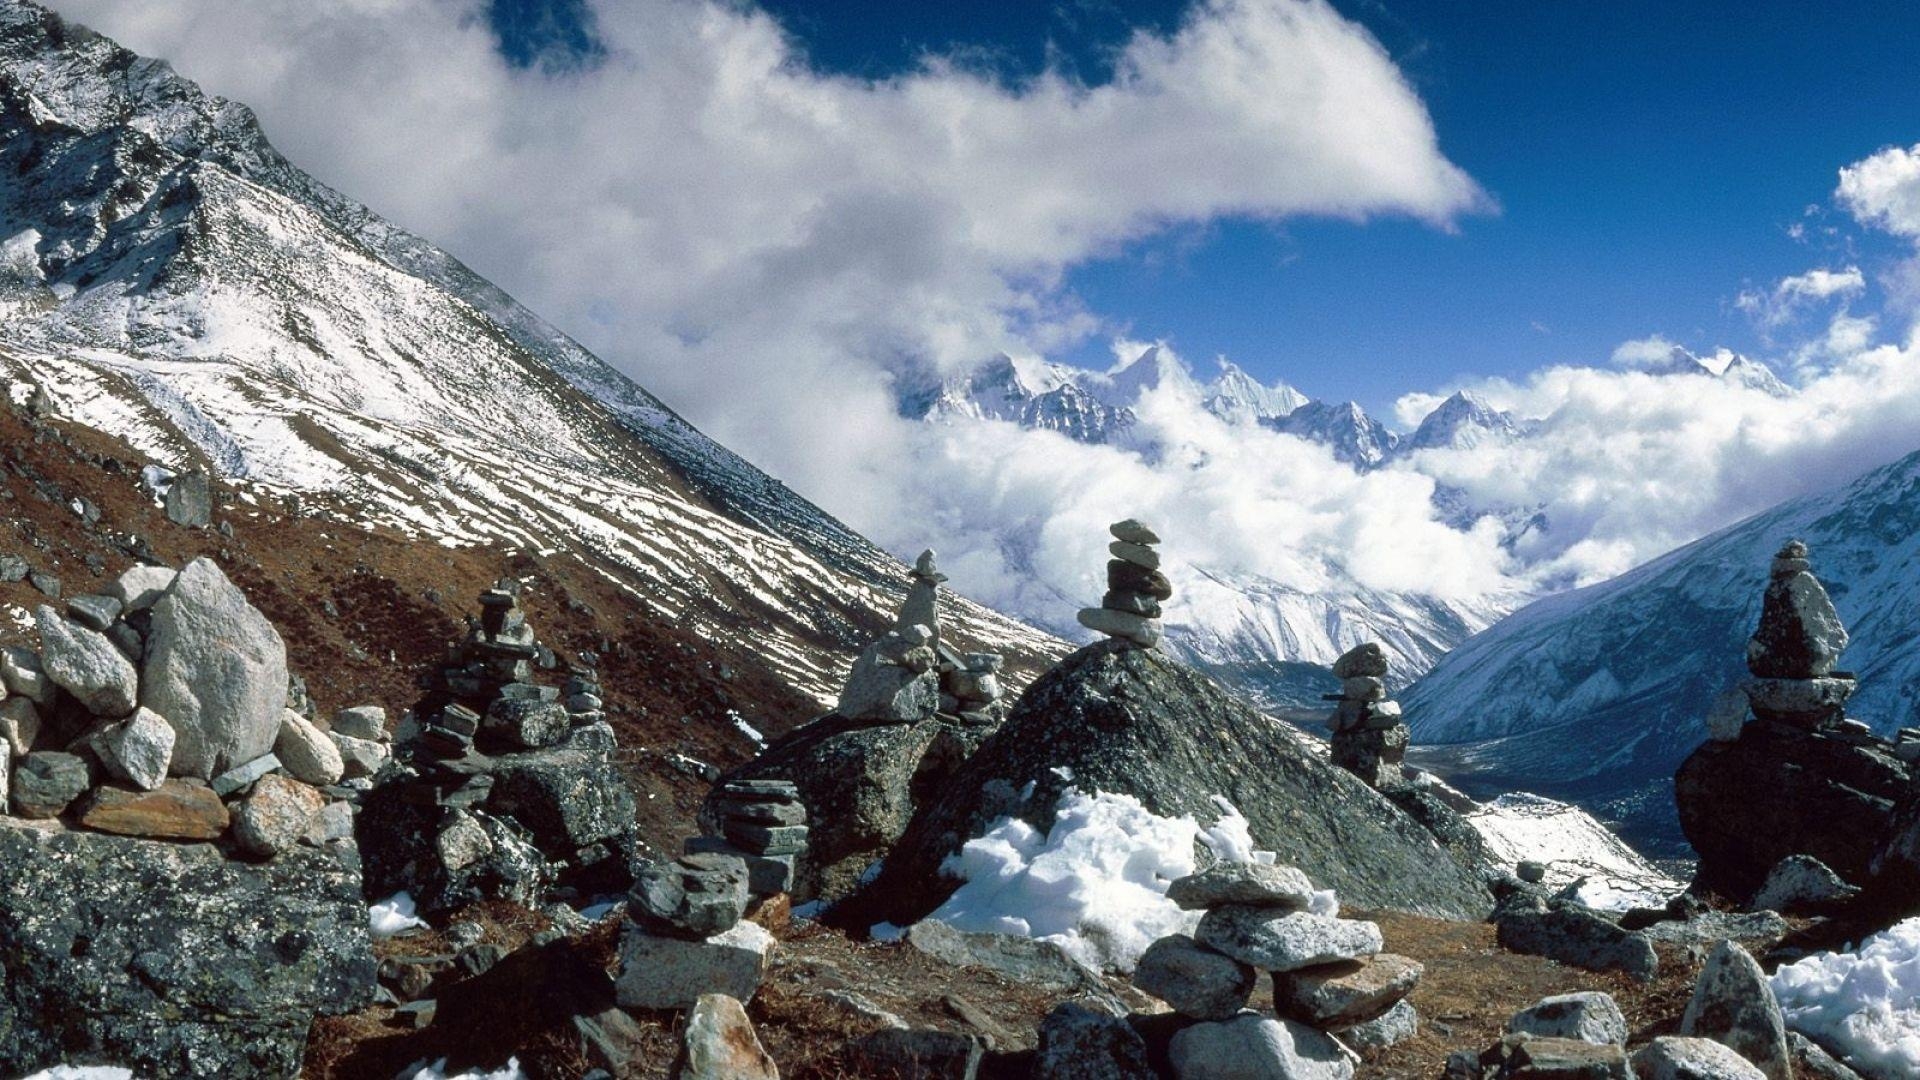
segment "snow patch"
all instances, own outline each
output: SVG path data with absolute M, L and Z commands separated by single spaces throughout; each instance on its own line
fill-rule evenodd
M 1129 972 L 1147 947 L 1165 935 L 1193 931 L 1199 913 L 1181 910 L 1164 895 L 1172 881 L 1196 871 L 1196 844 L 1205 844 L 1219 861 L 1273 861 L 1273 853 L 1254 851 L 1245 820 L 1232 805 L 1216 797 L 1223 817 L 1204 830 L 1191 815 L 1171 818 L 1156 816 L 1131 795 L 1110 793 L 1087 794 L 1070 787 L 1060 797 L 1053 826 L 1044 834 L 1016 817 L 1003 818 L 943 863 L 943 871 L 965 881 L 930 917 L 963 931 L 1000 933 L 1055 942 L 1087 966 Z
M 1818 954 L 1781 967 L 1769 981 L 1789 1025 L 1838 1054 L 1844 1062 L 1873 1080 L 1907 1080 L 1920 1075 L 1920 916 L 1903 921 L 1865 940 L 1855 952 Z
M 392 937 L 413 929 L 425 928 L 428 924 L 417 916 L 415 902 L 408 892 L 403 891 L 370 906 L 369 911 L 370 928 L 372 935 L 377 938 Z
M 129 1069 L 111 1066 L 80 1066 L 60 1065 L 26 1076 L 22 1080 L 132 1080 L 134 1073 Z
M 401 1074 L 404 1080 L 527 1080 L 526 1074 L 522 1071 L 516 1058 L 510 1058 L 506 1065 L 497 1070 L 483 1073 L 475 1070 L 464 1071 L 456 1074 L 449 1074 L 445 1072 L 449 1059 L 443 1058 L 435 1062 L 418 1066 L 415 1072 Z
M 1576 892 L 1578 901 L 1600 910 L 1623 911 L 1635 907 L 1658 907 L 1684 888 L 1683 884 L 1666 876 L 1593 817 L 1577 807 L 1528 793 L 1509 793 L 1466 815 L 1495 857 L 1510 867 L 1522 861 L 1535 861 L 1547 866 L 1546 887 L 1557 890 L 1585 879 Z

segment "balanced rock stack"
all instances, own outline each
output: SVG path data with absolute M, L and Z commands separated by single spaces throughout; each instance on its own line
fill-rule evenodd
M 382 896 L 405 889 L 429 916 L 482 899 L 506 899 L 538 907 L 552 896 L 591 894 L 627 888 L 635 825 L 634 797 L 610 758 L 618 740 L 605 718 L 599 678 L 589 666 L 574 666 L 563 687 L 536 683 L 535 670 L 558 666 L 550 651 L 540 645 L 518 602 L 518 583 L 502 581 L 480 595 L 482 618 L 470 621 L 466 640 L 450 647 L 448 662 L 429 679 L 429 690 L 402 725 L 401 764 L 384 772 L 366 800 L 372 828 L 363 831 L 362 850 L 370 890 Z
M 1171 583 L 1159 570 L 1161 559 L 1155 547 L 1161 539 L 1151 528 L 1132 518 L 1109 526 L 1114 540 L 1109 544 L 1108 589 L 1099 608 L 1082 608 L 1076 617 L 1083 626 L 1142 648 L 1154 648 L 1162 637 L 1159 621 L 1162 603 L 1172 597 Z
M 749 900 L 749 870 L 741 858 L 717 852 L 694 852 L 675 860 L 646 863 L 637 868 L 627 907 L 628 920 L 620 946 L 620 969 L 616 984 L 616 999 L 622 1007 L 648 1009 L 684 1009 L 692 1007 L 702 995 L 719 993 L 746 1003 L 754 996 L 764 976 L 774 939 L 762 926 L 743 920 Z
M 1385 654 L 1378 644 L 1369 642 L 1348 651 L 1336 660 L 1332 672 L 1343 681 L 1341 694 L 1327 696 L 1338 703 L 1330 722 L 1332 758 L 1336 764 L 1360 777 L 1371 786 L 1377 787 L 1400 781 L 1409 735 L 1399 704 L 1388 698 L 1384 679 L 1388 670 Z
M 1834 670 L 1842 651 L 1848 646 L 1848 635 L 1823 585 L 1812 573 L 1807 544 L 1795 539 L 1786 543 L 1773 559 L 1759 626 L 1747 645 L 1747 664 L 1754 678 L 1742 687 L 1756 719 L 1807 731 L 1816 731 L 1836 726 L 1844 720 L 1844 706 L 1857 687 L 1852 674 Z
M 849 720 L 878 724 L 914 724 L 943 714 L 966 723 L 981 725 L 997 723 L 1003 712 L 998 674 L 1003 659 L 996 653 L 960 653 L 940 640 L 939 585 L 948 579 L 938 571 L 934 550 L 922 552 L 910 574 L 908 594 L 893 626 L 859 655 L 843 688 L 835 714 Z
M 1411 959 L 1381 952 L 1382 936 L 1374 923 L 1337 918 L 1329 894 L 1316 892 L 1306 875 L 1296 868 L 1252 863 L 1223 863 L 1173 882 L 1166 895 L 1183 909 L 1205 911 L 1193 935 L 1175 934 L 1157 941 L 1142 956 L 1132 977 L 1135 986 L 1194 1022 L 1173 1035 L 1170 1052 L 1175 1075 L 1351 1076 L 1353 1056 L 1346 1044 L 1380 1047 L 1410 1036 L 1417 1030 L 1417 1014 L 1406 1000 L 1424 971 Z M 1266 1017 L 1247 1009 L 1260 970 L 1271 972 L 1276 1017 Z
M 748 895 L 758 900 L 791 890 L 798 860 L 807 849 L 807 811 L 794 784 L 788 781 L 739 779 L 724 782 L 703 807 L 702 819 L 710 819 L 721 835 L 690 838 L 683 847 L 688 856 L 713 856 L 736 859 L 745 868 Z
M 42 604 L 35 613 L 41 651 L 14 646 L 0 654 L 0 810 L 27 819 L 64 819 L 81 828 L 143 839 L 221 841 L 232 854 L 255 860 L 274 858 L 303 842 L 315 845 L 353 838 L 352 788 L 340 786 L 348 771 L 337 736 L 290 707 L 285 645 L 272 625 L 209 559 L 197 559 L 180 572 L 161 566 L 133 566 L 99 594 L 69 597 L 61 610 Z

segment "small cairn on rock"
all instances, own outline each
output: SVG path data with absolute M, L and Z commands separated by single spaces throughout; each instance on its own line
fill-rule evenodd
M 1326 697 L 1338 703 L 1330 720 L 1332 761 L 1376 788 L 1401 781 L 1409 733 L 1399 703 L 1388 698 L 1384 679 L 1388 671 L 1386 655 L 1377 643 L 1367 642 L 1350 650 L 1334 661 L 1333 674 L 1343 680 L 1341 694 Z
M 1111 524 L 1109 531 L 1115 539 L 1109 544 L 1108 589 L 1099 608 L 1083 608 L 1076 614 L 1080 625 L 1142 648 L 1155 648 L 1163 636 L 1159 624 L 1162 603 L 1172 598 L 1172 586 L 1160 569 L 1161 558 L 1155 548 L 1161 539 L 1153 529 L 1133 518 Z
M 559 667 L 551 651 L 540 644 L 519 603 L 519 584 L 509 578 L 480 593 L 481 616 L 428 681 L 428 692 L 404 721 L 396 768 L 382 775 L 368 802 L 380 805 L 375 827 L 361 837 L 370 888 L 376 895 L 408 890 L 424 913 L 434 914 L 490 897 L 541 907 L 551 890 L 576 895 L 626 888 L 636 812 L 632 794 L 611 763 L 616 738 L 605 718 L 599 678 L 590 666 L 573 665 L 563 687 L 536 682 L 535 671 Z
M 742 857 L 718 852 L 692 852 L 677 859 L 640 864 L 627 902 L 627 921 L 619 948 L 620 964 L 615 993 L 619 1005 L 635 1009 L 689 1009 L 705 994 L 723 994 L 744 1003 L 751 1000 L 763 980 L 775 939 L 764 927 L 744 919 L 750 898 L 749 871 Z
M 1834 730 L 1844 722 L 1844 705 L 1857 688 L 1853 674 L 1834 670 L 1850 638 L 1821 582 L 1812 574 L 1808 546 L 1794 539 L 1783 546 L 1773 559 L 1759 625 L 1747 646 L 1747 665 L 1754 678 L 1742 687 L 1756 719 L 1804 731 Z
M 1002 691 L 998 675 L 1003 659 L 994 653 L 961 653 L 940 640 L 939 585 L 948 579 L 937 568 L 935 551 L 923 550 L 910 574 L 908 595 L 892 627 L 859 655 L 843 688 L 835 715 L 851 721 L 878 724 L 914 724 L 940 714 L 971 725 L 991 725 L 1003 718 Z
M 1407 999 L 1424 970 L 1415 960 L 1382 952 L 1382 935 L 1375 923 L 1337 918 L 1331 893 L 1317 892 L 1305 874 L 1294 867 L 1229 861 L 1173 882 L 1166 895 L 1183 909 L 1204 912 L 1194 934 L 1163 937 L 1144 952 L 1133 973 L 1133 985 L 1195 1022 L 1172 1037 L 1171 1057 L 1176 1075 L 1209 1075 L 1207 1064 L 1246 1063 L 1249 1052 L 1272 1058 L 1244 1075 L 1323 1075 L 1351 1075 L 1352 1046 L 1381 1047 L 1416 1034 L 1419 1017 Z M 1277 1018 L 1267 1018 L 1247 1009 L 1260 970 L 1271 973 Z
M 683 847 L 689 857 L 709 855 L 737 859 L 746 869 L 748 895 L 757 900 L 790 891 L 794 882 L 797 862 L 807 848 L 807 812 L 796 785 L 788 781 L 737 779 L 722 783 L 703 808 L 702 818 L 712 820 L 721 835 L 689 838 Z

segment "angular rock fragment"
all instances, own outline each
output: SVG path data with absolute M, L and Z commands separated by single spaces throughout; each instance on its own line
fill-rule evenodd
M 91 740 L 91 746 L 109 774 L 142 790 L 153 790 L 165 782 L 175 739 L 173 728 L 151 710 L 140 708 L 128 719 L 108 727 Z
M 1339 919 L 1306 913 L 1238 905 L 1224 905 L 1207 911 L 1194 935 L 1199 943 L 1264 971 L 1285 972 L 1378 954 L 1383 944 L 1379 928 L 1374 923 Z
M 41 664 L 51 681 L 72 695 L 94 716 L 116 719 L 130 715 L 138 704 L 139 674 L 128 659 L 103 634 L 66 620 L 52 606 L 42 605 L 36 611 L 36 624 L 42 640 Z
M 213 840 L 224 834 L 231 820 L 227 809 L 209 787 L 182 780 L 171 780 L 151 791 L 136 791 L 110 785 L 99 786 L 75 813 L 78 823 L 96 831 L 149 839 L 186 840 Z
M 1737 944 L 1726 940 L 1716 947 L 1705 964 L 1681 1022 L 1680 1035 L 1719 1041 L 1753 1064 L 1771 1080 L 1793 1080 L 1783 1015 L 1765 974 L 1753 957 Z
M 1232 1018 L 1245 1008 L 1254 988 L 1257 976 L 1253 967 L 1202 946 L 1183 933 L 1160 938 L 1140 956 L 1131 978 L 1135 988 L 1163 1001 L 1180 1014 L 1200 1020 L 1223 1020 Z
M 1596 991 L 1584 991 L 1548 997 L 1514 1015 L 1507 1024 L 1507 1032 L 1548 1038 L 1571 1039 L 1588 1043 L 1625 1045 L 1630 1031 L 1623 1014 L 1611 995 Z

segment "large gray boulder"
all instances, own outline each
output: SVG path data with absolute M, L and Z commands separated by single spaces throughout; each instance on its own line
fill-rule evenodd
M 1044 832 L 1053 822 L 1055 805 L 1067 787 L 1131 795 L 1162 816 L 1189 814 L 1209 823 L 1221 815 L 1213 796 L 1226 798 L 1248 819 L 1254 841 L 1354 906 L 1468 919 L 1485 918 L 1493 901 L 1478 878 L 1439 847 L 1430 833 L 1360 780 L 1336 768 L 1277 722 L 1254 711 L 1207 677 L 1158 653 L 1108 641 L 1073 653 L 1027 689 L 1002 725 L 924 805 L 857 907 L 900 924 L 916 921 L 943 901 L 957 883 L 940 872 L 946 858 L 1003 816 L 1013 813 Z
M 1604 992 L 1582 991 L 1548 997 L 1514 1015 L 1507 1024 L 1507 1033 L 1573 1040 L 1591 1043 L 1625 1045 L 1630 1034 L 1630 1028 L 1615 1000 Z
M 1592 911 L 1572 906 L 1535 910 L 1520 907 L 1502 913 L 1495 926 L 1499 946 L 1515 952 L 1539 956 L 1594 971 L 1621 971 L 1643 982 L 1652 980 L 1658 972 L 1658 955 L 1646 933 L 1627 930 Z
M 0 820 L 0 866 L 6 867 L 8 887 L 0 890 L 0 1072 L 16 1076 L 63 1063 L 119 1065 L 143 1076 L 296 1076 L 314 1016 L 352 1012 L 372 1002 L 376 973 L 358 867 L 350 846 L 299 848 L 259 866 L 229 861 L 210 845 L 177 845 Z
M 777 779 L 791 781 L 798 789 L 810 823 L 808 845 L 795 895 L 836 900 L 850 892 L 870 865 L 886 854 L 909 826 L 917 807 L 937 794 L 964 760 L 980 746 L 988 732 L 938 718 L 910 724 L 875 725 L 831 714 L 808 723 L 773 743 L 752 761 L 728 773 L 714 788 L 702 820 L 717 835 L 720 815 L 715 810 L 728 781 Z
M 1185 934 L 1172 934 L 1157 940 L 1141 955 L 1131 976 L 1134 987 L 1166 1003 L 1180 1014 L 1200 1020 L 1223 1020 L 1232 1018 L 1245 1008 L 1255 987 L 1257 975 L 1255 968 L 1201 945 Z
M 36 611 L 36 624 L 42 640 L 41 663 L 52 682 L 72 695 L 94 716 L 113 719 L 129 716 L 138 704 L 138 671 L 104 634 L 70 622 L 51 606 L 41 604 Z
M 1722 1044 L 1701 1038 L 1665 1036 L 1655 1039 L 1632 1056 L 1634 1072 L 1642 1080 L 1765 1080 L 1766 1074 Z
M 1793 1072 L 1783 1015 L 1763 970 L 1747 951 L 1731 941 L 1724 941 L 1708 957 L 1681 1022 L 1680 1035 L 1714 1040 L 1724 1044 L 1760 1069 L 1771 1080 L 1792 1080 Z
M 210 559 L 200 558 L 188 564 L 153 607 L 138 702 L 167 719 L 177 734 L 170 770 L 175 775 L 207 779 L 270 752 L 279 733 L 287 703 L 288 674 L 285 645 L 276 629 Z
M 1354 1064 L 1349 1052 L 1330 1036 L 1299 1023 L 1247 1013 L 1228 1021 L 1199 1023 L 1182 1029 L 1171 1038 L 1170 1057 L 1175 1076 L 1183 1080 L 1350 1080 L 1354 1075 Z
M 1807 679 L 1829 675 L 1850 638 L 1821 582 L 1811 573 L 1806 544 L 1796 540 L 1785 545 L 1776 556 L 1765 595 L 1759 625 L 1749 642 L 1747 654 L 1749 670 L 1760 678 Z
M 1155 1080 L 1144 1038 L 1124 1019 L 1071 1002 L 1056 1006 L 1044 1019 L 1039 1027 L 1033 1080 Z
M 1194 936 L 1199 943 L 1262 971 L 1282 972 L 1364 958 L 1380 952 L 1383 937 L 1377 924 L 1300 912 L 1233 904 L 1213 908 L 1202 917 Z

